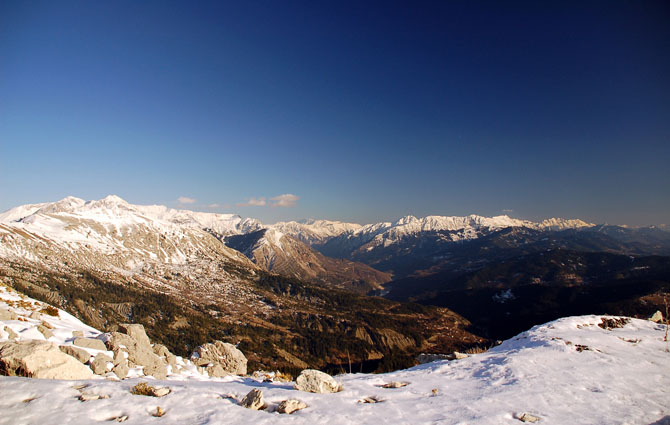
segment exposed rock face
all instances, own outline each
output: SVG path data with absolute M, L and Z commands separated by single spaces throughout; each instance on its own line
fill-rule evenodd
M 72 356 L 78 360 L 82 363 L 86 363 L 90 360 L 91 356 L 86 350 L 73 346 L 60 346 L 59 349 L 66 354 Z
M 146 347 L 151 347 L 151 343 L 142 324 L 119 324 L 118 327 L 120 332 L 124 333 L 129 336 L 136 340 L 139 345 Z
M 258 410 L 264 407 L 263 394 L 261 390 L 257 389 L 253 389 L 243 399 L 240 404 L 244 407 L 255 410 Z
M 107 350 L 106 345 L 100 340 L 80 337 L 76 337 L 73 342 L 73 345 L 77 346 L 104 351 Z
M 166 349 L 161 351 L 163 356 L 156 355 L 150 341 L 146 334 L 142 325 L 136 324 L 123 324 L 118 327 L 130 333 L 111 332 L 107 335 L 106 348 L 114 352 L 114 364 L 117 366 L 124 363 L 127 354 L 127 363 L 131 366 L 137 365 L 142 366 L 144 374 L 152 376 L 157 379 L 165 379 L 167 375 L 166 357 L 174 356 Z M 123 374 L 123 367 L 121 367 L 120 373 Z
M 306 369 L 308 370 L 303 370 L 296 380 L 295 388 L 301 391 L 316 393 L 332 393 L 341 391 L 341 385 L 337 383 L 333 377 L 323 372 L 312 369 Z
M 220 365 L 225 372 L 238 375 L 245 375 L 247 372 L 247 360 L 243 353 L 232 344 L 216 341 L 213 343 L 208 343 L 197 347 L 191 357 L 191 361 L 198 366 Z
M 0 343 L 0 374 L 12 376 L 21 376 L 48 379 L 90 379 L 93 375 L 90 369 L 73 357 L 62 352 L 56 344 L 47 341 L 33 340 L 26 341 Z
M 161 344 L 153 344 L 153 352 L 157 355 L 162 358 L 170 365 L 176 365 L 176 356 L 169 351 L 168 348 Z
M 307 407 L 306 403 L 296 399 L 288 399 L 290 400 L 285 400 L 279 403 L 277 410 L 278 413 L 283 413 L 290 414 L 295 411 L 303 409 Z

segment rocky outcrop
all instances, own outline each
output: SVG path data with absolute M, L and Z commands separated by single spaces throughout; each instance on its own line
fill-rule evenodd
M 129 333 L 113 332 L 106 334 L 106 348 L 114 352 L 114 363 L 122 375 L 126 367 L 142 366 L 144 374 L 148 376 L 152 376 L 157 379 L 165 379 L 167 376 L 167 358 L 173 356 L 167 349 L 161 350 L 162 356 L 156 355 L 150 341 L 142 325 L 136 324 L 120 324 L 119 329 Z
M 296 380 L 295 388 L 301 391 L 316 393 L 332 393 L 341 391 L 342 389 L 341 385 L 337 383 L 333 377 L 323 372 L 312 369 L 306 369 L 308 370 L 303 370 Z
M 243 353 L 233 345 L 219 341 L 212 343 L 208 343 L 197 347 L 191 356 L 191 361 L 198 366 L 207 367 L 209 373 L 214 370 L 214 366 L 218 365 L 226 372 L 237 375 L 246 375 L 247 371 L 247 360 Z
M 0 343 L 0 374 L 12 376 L 21 376 L 46 379 L 90 379 L 93 375 L 90 369 L 73 357 L 62 352 L 56 344 L 47 341 L 35 340 Z
M 108 363 L 112 362 L 112 359 L 108 356 L 102 353 L 99 353 L 90 364 L 91 369 L 95 374 L 100 375 L 105 375 L 108 370 Z

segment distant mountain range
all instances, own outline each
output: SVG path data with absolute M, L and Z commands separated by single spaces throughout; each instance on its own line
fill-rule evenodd
M 670 233 L 657 228 L 627 228 L 554 218 L 535 223 L 506 216 L 488 217 L 406 216 L 396 221 L 364 225 L 323 220 L 283 222 L 269 225 L 233 214 L 214 214 L 152 206 L 133 205 L 114 195 L 93 202 L 71 197 L 56 202 L 20 206 L 0 214 L 0 274 L 25 291 L 67 309 L 98 328 L 131 319 L 153 329 L 170 329 L 155 337 L 179 354 L 215 333 L 221 338 L 241 341 L 259 355 L 251 360 L 268 367 L 326 366 L 339 364 L 354 353 L 355 362 L 398 363 L 390 355 L 408 356 L 419 351 L 437 352 L 484 342 L 474 334 L 501 340 L 536 324 L 567 315 L 594 313 L 646 314 L 663 306 L 663 297 L 670 292 Z M 272 341 L 268 344 L 253 337 L 261 335 Z M 382 295 L 388 300 L 367 297 L 362 294 Z

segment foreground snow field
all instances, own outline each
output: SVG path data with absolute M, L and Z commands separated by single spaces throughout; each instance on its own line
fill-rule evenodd
M 115 381 L 102 378 L 83 381 L 43 380 L 0 376 L 0 424 L 89 424 L 127 417 L 125 424 L 261 424 L 280 423 L 303 424 L 520 424 L 523 413 L 539 418 L 539 423 L 554 424 L 670 424 L 670 352 L 664 339 L 665 325 L 634 319 L 622 327 L 609 330 L 599 327 L 601 316 L 579 316 L 560 319 L 534 328 L 484 353 L 453 361 L 441 361 L 387 374 L 350 374 L 335 377 L 343 386 L 343 391 L 335 394 L 313 394 L 293 390 L 293 383 L 269 382 L 249 377 L 208 378 L 185 366 L 183 374 L 173 374 L 163 382 L 144 377 Z M 73 330 L 82 330 L 91 336 L 98 332 L 61 311 L 60 318 L 43 316 L 55 329 L 50 341 L 66 344 Z M 27 318 L 0 322 L 0 342 L 8 339 L 3 327 L 8 326 L 23 339 L 45 339 L 35 328 L 36 324 Z M 263 391 L 267 409 L 259 411 L 244 408 L 237 403 L 254 387 Z M 172 390 L 167 396 L 159 398 L 131 394 L 130 389 L 141 380 L 157 387 L 168 387 Z M 274 412 L 278 402 L 292 398 L 304 401 L 308 407 L 290 415 Z M 83 393 L 109 397 L 81 402 L 78 397 Z M 391 381 L 408 382 L 400 388 L 380 388 Z M 0 298 L 13 299 L 17 296 L 0 287 Z M 165 413 L 161 418 L 152 416 L 159 405 Z M 359 402 L 372 396 L 381 401 L 376 403 Z M 24 296 L 23 301 L 35 302 Z

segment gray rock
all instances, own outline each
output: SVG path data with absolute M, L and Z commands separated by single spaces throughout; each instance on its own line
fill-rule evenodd
M 139 343 L 131 336 L 117 332 L 110 332 L 106 344 L 107 348 L 115 353 L 115 357 L 119 362 L 120 356 L 119 352 L 125 352 L 129 355 L 127 359 L 130 366 L 136 365 L 143 366 L 146 375 L 151 375 L 158 379 L 164 379 L 166 375 L 167 371 L 164 360 L 154 354 L 150 345 Z M 163 378 L 159 378 L 161 375 Z
M 123 363 L 127 363 L 126 357 L 125 353 L 127 353 L 121 349 L 118 349 L 114 351 L 114 356 L 113 361 L 114 365 L 118 365 Z
M 146 348 L 151 349 L 151 344 L 150 340 L 147 335 L 144 328 L 142 324 L 119 324 L 118 327 L 121 332 L 133 338 L 140 345 Z
M 263 394 L 261 390 L 257 389 L 253 389 L 244 397 L 240 404 L 244 407 L 255 410 L 258 410 L 264 407 Z
M 124 361 L 124 362 L 117 364 L 113 367 L 112 372 L 120 379 L 124 379 L 128 376 L 129 368 L 127 362 Z
M 93 377 L 91 370 L 73 357 L 61 352 L 57 345 L 51 342 L 38 340 L 27 340 L 29 341 L 10 342 L 0 343 L 0 370 L 10 376 L 22 376 L 46 379 L 89 379 Z
M 316 393 L 333 393 L 341 391 L 342 389 L 341 385 L 337 383 L 333 377 L 321 371 L 311 369 L 307 369 L 302 371 L 296 380 L 295 388 L 301 391 Z
M 172 365 L 176 365 L 176 356 L 169 351 L 164 345 L 160 344 L 153 344 L 153 352 L 157 355 L 165 360 L 167 364 Z
M 84 349 L 73 346 L 68 345 L 64 345 L 59 347 L 62 352 L 75 358 L 82 363 L 87 363 L 90 359 L 91 355 Z
M 52 331 L 46 327 L 42 325 L 38 325 L 37 328 L 44 336 L 47 339 L 54 336 Z
M 8 334 L 10 340 L 13 339 L 18 339 L 19 337 L 19 335 L 15 332 L 8 326 L 3 327 Z
M 206 367 L 205 369 L 210 377 L 220 378 L 223 377 L 230 376 L 231 374 L 227 372 L 218 364 L 214 364 L 214 365 Z
M 97 400 L 101 398 L 101 396 L 97 394 L 93 394 L 85 393 L 86 394 L 82 394 L 79 396 L 79 400 L 83 402 L 88 401 Z
M 0 320 L 17 320 L 18 316 L 13 312 L 9 310 L 2 308 L 0 308 Z
M 171 391 L 169 388 L 165 387 L 160 387 L 162 388 L 154 388 L 151 393 L 153 397 L 162 397 L 168 395 Z
M 659 311 L 658 310 L 651 316 L 650 316 L 648 320 L 649 320 L 656 323 L 662 323 L 663 321 L 663 314 Z
M 247 372 L 247 360 L 243 353 L 233 345 L 219 341 L 212 343 L 204 344 L 196 348 L 191 357 L 191 361 L 198 366 L 220 365 L 225 372 L 238 375 L 245 375 Z
M 539 421 L 540 419 L 539 417 L 532 415 L 528 413 L 525 412 L 517 416 L 517 420 L 518 419 L 523 422 L 527 422 L 534 423 Z
M 277 412 L 280 413 L 290 414 L 298 410 L 301 410 L 307 407 L 306 403 L 296 399 L 283 400 L 285 401 L 280 402 L 277 408 Z
M 107 370 L 108 363 L 113 360 L 108 356 L 104 354 L 100 353 L 93 360 L 90 365 L 91 369 L 95 374 L 99 375 L 103 375 L 107 373 L 108 369 Z
M 417 362 L 420 364 L 424 364 L 436 361 L 445 360 L 452 360 L 454 356 L 446 354 L 442 354 L 422 353 L 417 356 Z
M 165 379 L 167 376 L 167 365 L 159 360 L 155 362 L 144 366 L 143 371 L 144 375 L 148 376 L 152 376 L 156 379 Z
M 105 351 L 106 347 L 102 340 L 96 339 L 78 337 L 73 340 L 73 345 L 81 347 Z

